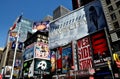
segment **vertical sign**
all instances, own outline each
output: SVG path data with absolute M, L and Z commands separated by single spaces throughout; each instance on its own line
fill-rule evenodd
M 93 51 L 93 55 L 94 63 L 96 67 L 105 65 L 106 63 L 107 65 L 107 61 L 112 59 L 111 58 L 110 52 L 108 48 L 108 44 L 106 39 L 105 30 L 101 30 L 92 34 L 91 35 L 91 40 Z
M 78 55 L 79 69 L 82 70 L 89 70 L 87 69 L 92 68 L 92 58 L 90 52 L 91 54 L 90 44 L 89 37 L 85 37 L 77 41 L 77 45 L 78 49 L 77 52 L 78 50 Z
M 62 48 L 62 73 L 67 73 L 70 69 L 71 71 L 71 67 L 73 66 L 73 60 L 72 53 L 72 49 L 71 45 L 67 46 L 66 46 Z

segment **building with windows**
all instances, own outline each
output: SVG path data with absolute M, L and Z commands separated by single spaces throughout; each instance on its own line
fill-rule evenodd
M 111 37 L 112 45 L 111 43 L 113 50 L 113 52 L 117 52 L 120 53 L 120 0 L 101 0 L 101 2 L 104 12 L 107 22 L 109 30 L 109 32 Z
M 18 74 L 20 69 L 21 69 L 22 61 L 22 53 L 23 43 L 27 38 L 27 36 L 28 32 L 32 33 L 32 28 L 33 22 L 23 17 L 22 17 L 20 22 L 16 24 L 15 28 L 9 31 L 8 32 L 7 38 L 6 45 L 4 49 L 1 61 L 0 68 L 1 69 L 6 67 L 7 66 L 12 66 L 13 64 L 13 59 L 15 51 L 16 50 L 17 50 L 16 58 L 15 60 L 14 67 L 14 71 L 17 72 L 12 74 L 17 78 L 18 78 Z M 16 47 L 16 43 L 17 37 L 18 39 L 18 47 L 19 48 L 15 49 Z M 15 24 L 14 22 L 13 27 Z M 4 75 L 6 75 L 5 72 Z M 19 28 L 20 26 L 20 30 Z M 18 33 L 19 30 L 19 34 Z M 19 39 L 18 37 L 19 36 Z M 10 75 L 9 76 L 10 78 Z

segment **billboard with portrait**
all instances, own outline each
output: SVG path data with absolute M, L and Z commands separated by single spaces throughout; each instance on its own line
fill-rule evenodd
M 50 36 L 49 38 L 49 42 L 50 44 L 49 45 L 50 49 L 57 47 L 66 45 L 67 44 L 73 40 L 77 40 L 83 37 L 88 35 L 90 33 L 96 32 L 95 31 L 100 29 L 106 27 L 106 23 L 103 12 L 102 7 L 100 1 L 96 0 L 98 1 L 94 1 L 90 3 L 85 6 L 80 7 L 80 8 L 70 12 L 70 13 L 67 14 L 55 20 L 50 23 L 49 36 Z
M 91 41 L 93 52 L 93 58 L 95 67 L 99 67 L 105 65 L 103 66 L 107 65 L 107 61 L 110 60 L 111 60 L 111 54 L 109 49 L 107 40 L 105 30 L 104 28 L 103 30 L 101 30 L 90 35 Z
M 87 36 L 78 40 L 77 41 L 77 51 L 78 59 L 79 69 L 82 70 L 87 70 L 93 67 L 92 62 L 92 58 L 90 45 L 90 41 L 89 36 Z
M 39 59 L 35 59 L 34 62 L 35 62 L 34 67 L 34 75 L 42 74 L 39 72 L 41 71 L 45 73 L 43 74 L 50 74 L 50 70 L 51 66 L 50 60 L 45 60 Z
M 35 56 L 33 57 L 37 58 L 42 59 L 50 60 L 50 53 L 49 49 L 48 44 L 47 44 L 43 42 L 37 42 L 36 46 L 35 47 Z
M 34 45 L 33 47 L 25 49 L 24 53 L 23 54 L 23 59 L 24 61 L 30 59 L 34 57 Z
M 73 63 L 72 49 L 71 45 L 67 45 L 67 46 L 62 47 L 62 73 L 66 73 L 70 70 L 72 69 Z

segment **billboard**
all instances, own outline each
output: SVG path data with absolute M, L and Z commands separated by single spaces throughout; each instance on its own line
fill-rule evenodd
M 45 75 L 46 74 L 50 74 L 50 70 L 51 66 L 50 60 L 46 60 L 36 59 L 33 61 L 35 61 L 34 68 L 34 75 L 39 75 L 41 70 L 42 71 L 43 71 Z M 45 70 L 43 70 L 43 69 L 44 69 Z
M 92 51 L 94 63 L 95 67 L 104 66 L 102 65 L 107 65 L 107 61 L 110 60 L 111 60 L 111 55 L 108 47 L 108 43 L 106 37 L 105 30 L 103 30 L 105 29 L 101 30 L 90 35 L 91 41 L 93 52 Z
M 38 31 L 45 32 L 49 31 L 48 30 L 49 25 L 49 21 L 42 21 L 40 22 L 34 22 L 33 25 L 32 32 L 34 33 Z
M 73 62 L 72 49 L 71 45 L 67 45 L 69 46 L 62 47 L 62 73 L 67 73 L 70 69 L 71 71 L 72 65 L 73 67 Z
M 33 75 L 34 68 L 33 70 L 34 66 L 34 61 L 32 60 L 28 60 L 30 61 L 25 61 L 23 64 L 23 75 L 26 76 L 32 77 Z
M 57 48 L 57 52 L 56 59 L 57 63 L 56 66 L 56 70 L 59 72 L 61 72 L 62 66 L 62 47 L 58 47 L 60 48 Z
M 35 57 L 34 55 L 35 58 L 44 59 L 50 60 L 50 53 L 49 49 L 48 44 L 47 44 L 43 42 L 37 42 L 36 46 L 35 47 Z
M 87 70 L 91 68 L 92 68 L 92 58 L 90 45 L 90 41 L 89 36 L 87 36 L 81 39 L 77 40 L 77 49 L 78 59 L 79 69 L 82 70 Z
M 34 57 L 34 45 L 33 47 L 25 49 L 24 53 L 23 54 L 23 59 L 24 61 L 30 59 Z
M 51 51 L 50 49 L 51 59 L 50 57 L 51 61 L 51 72 L 54 73 L 55 73 L 56 67 L 56 62 L 57 64 L 56 59 L 57 49 L 52 49 Z
M 83 37 L 88 35 L 90 33 L 95 32 L 95 31 L 100 29 L 106 27 L 106 23 L 102 9 L 100 2 L 98 1 L 99 0 L 95 1 L 91 3 L 86 6 L 84 6 L 67 14 L 64 16 L 57 19 L 50 23 L 49 36 L 50 36 L 49 38 L 49 42 L 50 44 L 49 45 L 50 49 L 55 48 L 61 46 L 63 46 L 67 44 L 73 40 L 77 40 Z

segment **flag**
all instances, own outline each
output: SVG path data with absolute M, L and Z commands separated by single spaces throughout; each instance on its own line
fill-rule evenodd
M 21 22 L 22 15 L 20 15 L 17 19 L 13 25 L 10 29 L 10 31 L 14 30 L 16 28 L 17 24 L 17 23 Z

